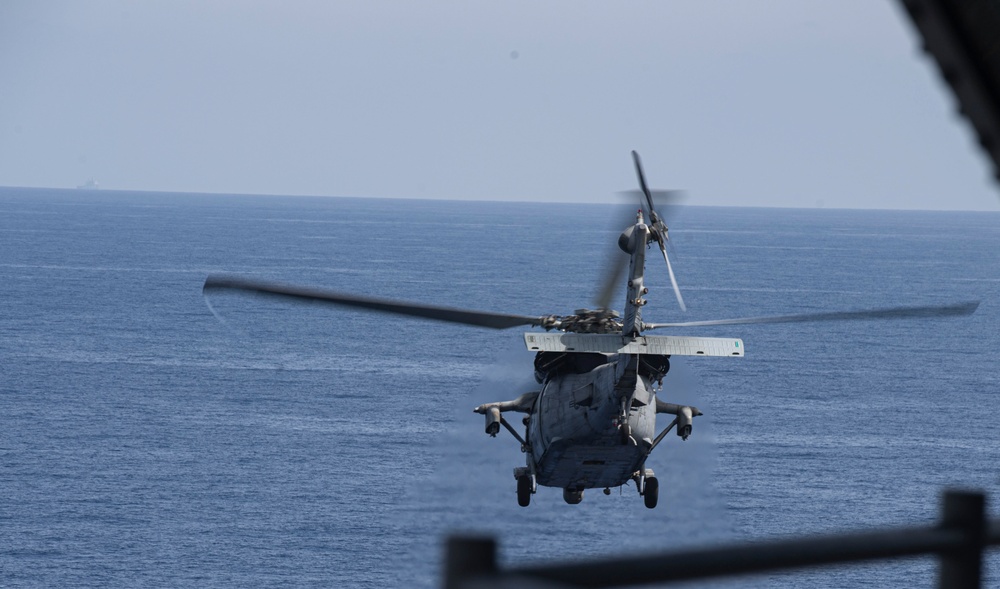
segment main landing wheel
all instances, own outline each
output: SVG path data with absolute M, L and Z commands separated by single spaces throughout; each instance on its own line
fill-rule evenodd
M 517 480 L 517 493 L 518 503 L 521 507 L 525 507 L 529 506 L 532 492 L 532 481 L 530 475 L 520 475 Z
M 658 502 L 658 480 L 654 477 L 647 477 L 645 480 L 645 486 L 643 496 L 645 506 L 650 509 L 655 508 Z

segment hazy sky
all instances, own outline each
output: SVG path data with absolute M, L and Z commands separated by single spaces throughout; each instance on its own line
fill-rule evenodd
M 957 116 L 955 104 L 896 3 L 885 0 L 735 0 L 426 2 L 72 1 L 4 1 L 0 6 L 0 185 L 72 187 L 93 176 L 104 188 L 210 192 L 599 202 L 635 185 L 629 150 L 640 151 L 652 186 L 688 189 L 688 204 L 1000 210 L 1000 194 L 968 124 Z

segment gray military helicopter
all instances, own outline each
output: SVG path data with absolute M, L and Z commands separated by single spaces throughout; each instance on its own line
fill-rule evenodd
M 516 439 L 526 457 L 526 466 L 514 468 L 519 505 L 527 507 L 538 486 L 562 488 L 566 503 L 581 503 L 585 488 L 604 488 L 604 494 L 633 480 L 648 509 L 658 503 L 658 479 L 645 460 L 672 429 L 685 441 L 692 433 L 693 419 L 703 413 L 696 407 L 669 403 L 659 398 L 672 356 L 743 357 L 743 341 L 737 338 L 642 335 L 654 329 L 767 323 L 956 316 L 973 314 L 979 303 L 971 302 L 946 306 L 908 307 L 670 323 L 646 323 L 641 319 L 648 289 L 644 284 L 645 252 L 655 241 L 663 257 L 675 296 L 682 310 L 686 308 L 667 253 L 668 228 L 653 203 L 656 192 L 649 190 L 638 153 L 632 152 L 642 202 L 634 223 L 622 232 L 617 245 L 629 257 L 624 315 L 607 308 L 620 272 L 611 272 L 594 309 L 579 309 L 570 315 L 525 316 L 462 309 L 355 295 L 322 289 L 212 275 L 204 283 L 203 292 L 233 290 L 498 329 L 526 326 L 542 327 L 545 331 L 524 333 L 526 348 L 535 352 L 534 371 L 539 388 L 511 400 L 480 405 L 473 410 L 485 416 L 485 432 L 494 438 L 503 426 Z M 507 412 L 525 413 L 523 437 L 503 416 Z M 673 415 L 673 420 L 657 434 L 657 414 Z

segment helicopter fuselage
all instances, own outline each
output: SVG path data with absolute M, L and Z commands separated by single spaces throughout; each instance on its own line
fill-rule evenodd
M 626 355 L 614 355 L 605 363 L 583 373 L 565 372 L 548 377 L 544 382 L 527 421 L 527 463 L 532 467 L 538 484 L 577 491 L 589 488 L 605 488 L 623 485 L 642 467 L 655 436 L 656 411 L 655 394 L 647 378 L 634 373 L 635 360 Z M 634 374 L 628 376 L 630 365 Z

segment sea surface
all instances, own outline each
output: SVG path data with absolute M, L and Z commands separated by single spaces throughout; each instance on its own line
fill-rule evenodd
M 620 206 L 207 195 L 7 188 L 0 190 L 0 576 L 2 587 L 438 587 L 443 540 L 453 532 L 488 534 L 498 538 L 503 565 L 601 557 L 823 533 L 930 524 L 939 517 L 941 491 L 958 487 L 987 491 L 993 517 L 1000 513 L 1000 213 L 681 207 L 669 218 L 678 278 L 690 310 L 680 313 L 661 261 L 649 256 L 647 321 L 691 320 L 981 300 L 977 314 L 967 318 L 715 327 L 671 333 L 743 338 L 747 357 L 675 359 L 663 393 L 668 400 L 695 404 L 704 412 L 687 443 L 671 434 L 649 459 L 661 482 L 660 505 L 648 511 L 631 484 L 608 495 L 591 489 L 579 506 L 566 505 L 558 489 L 540 488 L 528 508 L 517 507 L 512 469 L 524 463 L 516 442 L 505 433 L 491 440 L 472 408 L 481 402 L 511 399 L 536 387 L 520 330 L 496 331 L 235 295 L 212 295 L 213 316 L 200 291 L 207 275 L 218 272 L 315 285 L 370 295 L 530 315 L 567 314 L 591 304 L 617 234 L 631 221 Z M 936 562 L 916 559 L 750 577 L 738 587 L 933 587 Z M 1000 559 L 988 560 L 989 586 L 1000 586 Z

